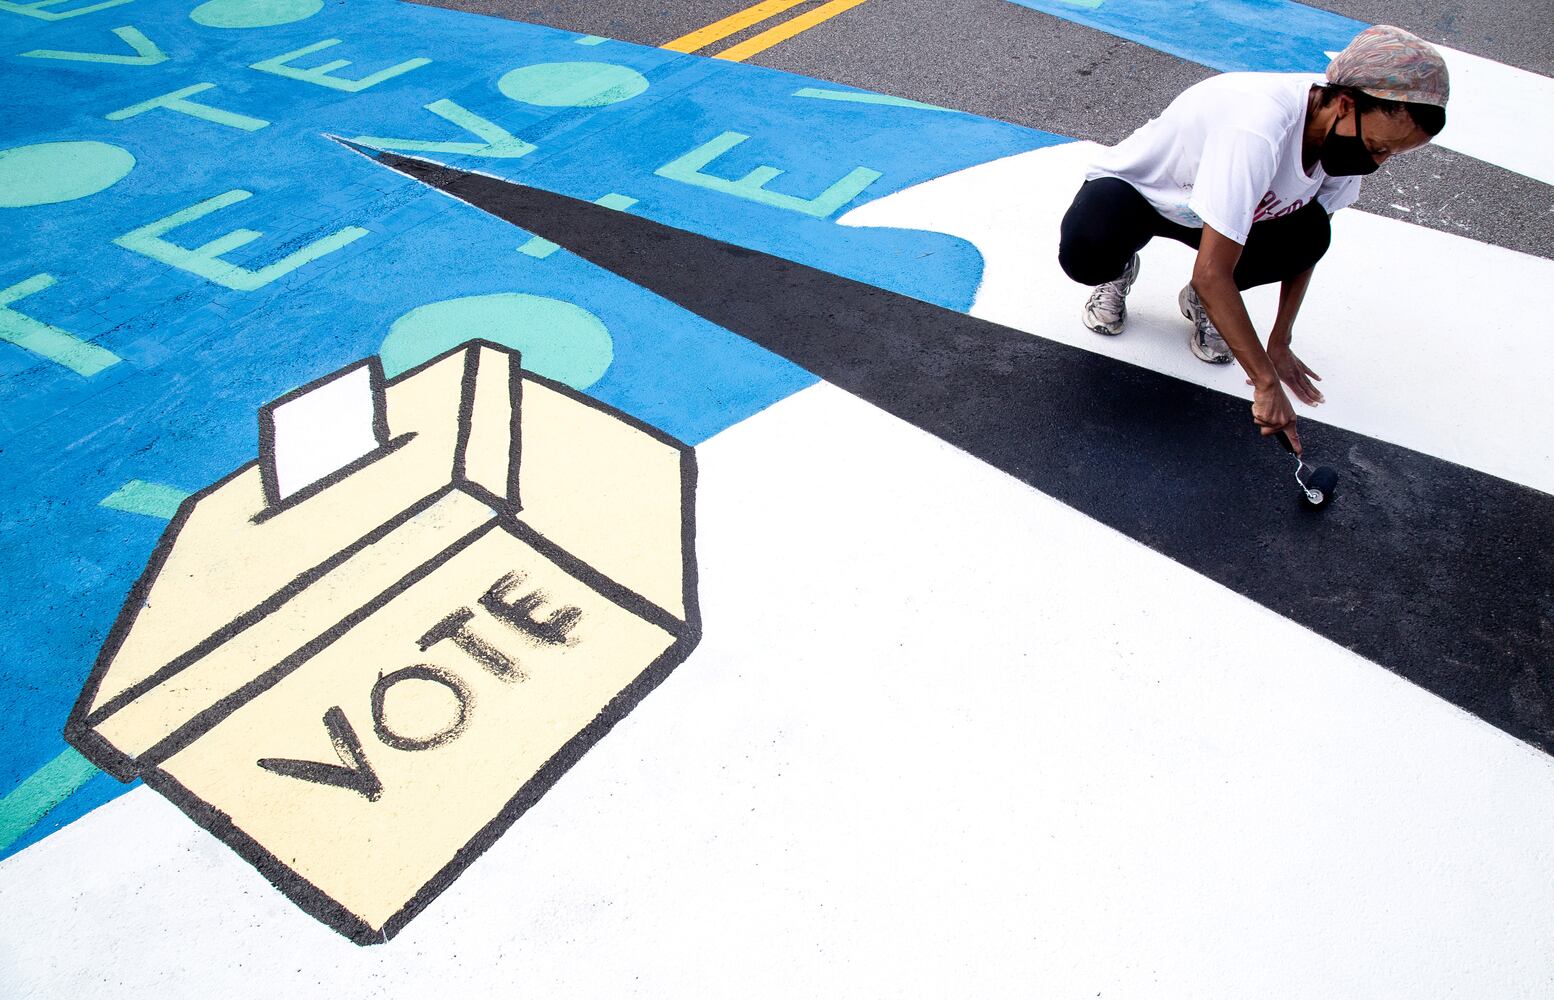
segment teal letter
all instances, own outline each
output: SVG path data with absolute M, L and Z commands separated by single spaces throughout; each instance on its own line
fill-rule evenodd
M 69 0 L 38 0 L 32 3 L 17 3 L 10 0 L 0 0 L 0 10 L 6 11 L 49 21 L 57 21 L 87 14 L 131 2 L 131 0 L 108 0 L 88 6 L 57 13 L 49 12 L 45 8 L 58 6 Z
M 187 100 L 188 96 L 215 88 L 215 83 L 201 83 L 151 99 L 136 105 L 105 115 L 109 121 L 120 121 L 157 108 L 164 108 L 182 113 L 211 122 L 251 132 L 266 127 L 270 122 Z
M 133 479 L 124 484 L 120 489 L 99 501 L 99 506 L 107 508 L 169 520 L 175 515 L 179 506 L 191 494 L 172 486 Z
M 261 232 L 239 229 L 192 249 L 165 241 L 161 237 L 176 228 L 252 197 L 252 193 L 244 190 L 233 190 L 206 200 L 116 238 L 117 245 L 194 274 L 225 287 L 241 291 L 254 291 L 314 260 L 340 249 L 367 234 L 367 229 L 348 227 L 305 246 L 278 261 L 256 270 L 250 270 L 221 259 L 221 255 L 246 245 L 263 236 Z
M 54 285 L 57 280 L 47 273 L 36 275 L 22 282 L 0 291 L 0 339 L 64 366 L 84 377 L 89 377 L 123 360 L 111 352 L 60 329 L 43 323 L 10 309 L 11 304 Z
M 805 87 L 794 92 L 794 97 L 897 107 L 931 111 L 952 111 L 946 108 L 882 94 L 853 91 L 844 91 Z
M 517 158 L 534 151 L 538 147 L 517 138 L 499 126 L 465 109 L 451 100 L 444 99 L 425 106 L 425 109 L 483 139 L 481 143 L 403 139 L 372 136 L 357 136 L 351 141 L 368 147 L 409 152 L 441 152 L 501 158 Z
M 23 57 L 97 63 L 146 66 L 154 65 L 167 61 L 169 57 L 135 27 L 125 26 L 113 29 L 113 33 L 130 46 L 137 54 L 133 56 L 60 50 L 34 50 L 22 53 Z
M 340 39 L 330 39 L 251 65 L 253 69 L 330 88 L 353 93 L 363 91 L 379 83 L 430 63 L 430 59 L 414 58 L 356 80 L 334 77 L 331 73 L 352 64 L 351 60 L 337 60 L 309 68 L 296 68 L 285 65 L 292 60 L 340 44 Z
M 732 180 L 701 173 L 702 168 L 750 137 L 734 132 L 725 132 L 709 142 L 692 150 L 654 172 L 659 176 L 769 205 L 823 218 L 830 215 L 883 175 L 878 171 L 857 167 L 811 200 L 766 190 L 765 185 L 782 174 L 783 170 L 768 166 L 758 166 L 741 179 Z

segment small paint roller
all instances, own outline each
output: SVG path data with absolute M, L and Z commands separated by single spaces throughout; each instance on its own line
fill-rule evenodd
M 1303 504 L 1312 509 L 1322 508 L 1333 499 L 1336 494 L 1338 479 L 1336 471 L 1327 466 L 1313 468 L 1306 465 L 1300 455 L 1296 453 L 1293 445 L 1285 431 L 1281 430 L 1276 435 L 1282 447 L 1296 457 L 1295 479 L 1301 489 Z

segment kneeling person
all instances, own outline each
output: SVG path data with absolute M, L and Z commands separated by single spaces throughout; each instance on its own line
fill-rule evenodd
M 1293 408 L 1280 383 L 1309 406 L 1324 400 L 1312 381 L 1320 379 L 1291 352 L 1292 327 L 1315 266 L 1330 244 L 1329 216 L 1358 199 L 1361 178 L 1392 156 L 1424 145 L 1444 127 L 1449 80 L 1444 62 L 1432 45 L 1401 29 L 1383 25 L 1366 29 L 1330 62 L 1326 75 L 1228 72 L 1186 89 L 1156 118 L 1098 157 L 1062 222 L 1059 261 L 1071 279 L 1096 286 L 1084 309 L 1084 324 L 1098 334 L 1117 335 L 1126 323 L 1126 297 L 1139 271 L 1138 251 L 1154 236 L 1170 237 L 1198 250 L 1191 279 L 1177 299 L 1183 315 L 1194 323 L 1188 344 L 1197 358 L 1216 365 L 1238 360 L 1254 388 L 1253 419 L 1265 436 L 1285 430 L 1299 452 Z M 1277 314 L 1265 350 L 1250 322 L 1240 291 L 1276 281 L 1282 283 Z

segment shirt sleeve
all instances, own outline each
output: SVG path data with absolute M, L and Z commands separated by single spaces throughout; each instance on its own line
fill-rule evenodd
M 1361 188 L 1361 176 L 1347 176 L 1345 177 L 1326 177 L 1319 189 L 1316 197 L 1328 213 L 1332 214 L 1353 204 L 1358 198 Z
M 1270 188 L 1277 169 L 1276 150 L 1264 136 L 1242 128 L 1228 126 L 1211 130 L 1206 140 L 1187 205 L 1207 225 L 1239 244 L 1245 244 L 1257 208 L 1264 195 Z

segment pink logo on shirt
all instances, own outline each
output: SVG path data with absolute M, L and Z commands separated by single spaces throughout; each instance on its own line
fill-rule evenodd
M 1262 198 L 1254 214 L 1253 223 L 1269 219 L 1279 218 L 1298 210 L 1304 204 L 1303 199 L 1296 198 L 1289 204 L 1279 208 L 1280 199 L 1275 192 L 1269 191 Z

